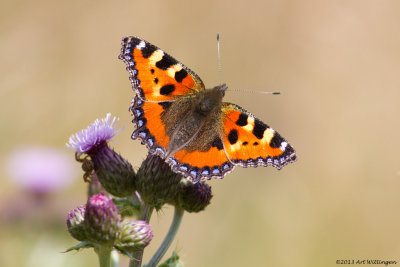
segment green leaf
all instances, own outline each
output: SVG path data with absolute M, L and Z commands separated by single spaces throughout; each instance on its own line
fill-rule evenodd
M 74 250 L 79 251 L 80 249 L 87 248 L 94 248 L 96 247 L 93 243 L 85 241 L 84 241 L 82 242 L 81 242 L 74 246 L 69 248 L 65 251 L 63 252 L 69 252 Z
M 172 256 L 160 265 L 157 267 L 182 267 L 184 266 L 180 259 L 179 255 L 174 251 L 172 254 Z
M 117 246 L 119 245 L 114 245 L 114 248 L 122 254 L 127 256 L 131 259 L 133 259 L 133 255 L 132 253 L 125 250 L 121 247 Z

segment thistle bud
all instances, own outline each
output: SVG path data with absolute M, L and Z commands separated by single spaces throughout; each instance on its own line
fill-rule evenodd
M 84 225 L 88 240 L 96 243 L 103 244 L 112 244 L 118 235 L 118 231 L 121 221 L 121 216 L 116 206 L 110 197 L 101 193 L 90 197 L 86 205 L 86 211 L 84 217 Z
M 121 223 L 120 229 L 120 234 L 118 239 L 115 245 L 120 249 L 132 253 L 139 249 L 142 249 L 148 245 L 152 239 L 153 235 L 150 227 L 145 221 L 139 220 L 128 220 Z
M 80 206 L 76 208 L 69 212 L 66 223 L 67 225 L 68 231 L 71 235 L 71 236 L 80 241 L 83 241 L 87 239 L 85 230 L 83 222 L 84 221 L 85 211 L 85 206 Z
M 206 183 L 202 181 L 196 183 L 192 183 L 189 179 L 183 179 L 180 184 L 181 186 L 180 191 L 177 197 L 177 205 L 181 206 L 185 211 L 190 212 L 199 212 L 205 209 L 205 207 L 209 205 L 212 197 L 211 187 Z
M 170 167 L 166 162 L 156 155 L 148 154 L 147 158 L 143 162 L 137 173 L 136 182 L 136 187 L 143 201 L 149 205 L 156 208 L 158 210 L 166 203 L 173 202 L 180 189 L 180 180 L 184 177 L 181 175 L 173 172 Z

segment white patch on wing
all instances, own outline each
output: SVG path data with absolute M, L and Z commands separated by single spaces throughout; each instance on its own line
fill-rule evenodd
M 151 66 L 155 66 L 156 63 L 161 60 L 164 55 L 164 52 L 161 50 L 159 49 L 154 52 L 153 53 L 149 59 L 150 62 L 149 62 Z
M 179 64 L 176 64 L 167 69 L 168 76 L 173 77 L 175 77 L 175 72 L 177 72 L 181 70 L 182 68 L 183 67 Z
M 241 149 L 242 143 L 238 141 L 236 143 L 232 145 L 231 143 L 230 147 L 232 151 L 236 151 Z
M 153 88 L 152 92 L 152 96 L 156 97 L 160 97 L 161 96 L 160 93 L 161 85 L 157 84 L 158 85 L 154 85 Z
M 242 127 L 244 129 L 250 132 L 253 130 L 254 126 L 254 118 L 250 116 L 247 119 L 247 125 Z
M 284 142 L 281 143 L 280 148 L 282 151 L 285 151 L 286 147 L 287 147 L 288 143 L 284 141 Z
M 141 50 L 142 49 L 147 46 L 146 45 L 146 44 L 143 40 L 135 47 Z
M 268 145 L 275 134 L 275 132 L 272 128 L 268 128 L 264 131 L 263 135 L 263 139 L 262 137 L 261 143 L 268 143 Z

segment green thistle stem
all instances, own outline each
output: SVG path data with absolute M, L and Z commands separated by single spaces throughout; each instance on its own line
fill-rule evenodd
M 162 243 L 156 252 L 147 264 L 144 265 L 144 267 L 155 267 L 159 262 L 166 252 L 170 246 L 178 230 L 183 217 L 184 211 L 184 210 L 178 207 L 175 207 L 173 220 L 170 227 L 168 232 Z
M 143 205 L 141 215 L 139 219 L 140 220 L 146 221 L 148 224 L 150 221 L 151 216 L 153 209 L 154 208 L 150 206 L 145 203 L 143 203 Z
M 142 204 L 142 209 L 140 218 L 138 219 L 146 221 L 148 223 L 149 223 L 153 209 L 154 208 L 150 206 L 145 203 Z M 132 267 L 139 267 L 141 266 L 144 249 L 141 249 L 139 250 L 133 254 L 133 259 L 130 260 L 130 262 L 129 266 Z
M 113 250 L 112 249 L 111 256 L 111 265 L 109 266 L 114 267 L 118 267 L 119 265 L 119 256 L 117 251 Z
M 110 259 L 112 248 L 111 246 L 103 246 L 101 245 L 96 251 L 98 255 L 99 259 L 100 267 L 110 267 Z
M 138 197 L 136 193 L 131 194 L 128 198 L 128 199 L 133 207 L 140 207 L 142 204 L 141 200 Z

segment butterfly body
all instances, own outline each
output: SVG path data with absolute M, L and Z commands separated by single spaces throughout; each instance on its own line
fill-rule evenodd
M 184 148 L 190 152 L 196 151 L 205 152 L 209 150 L 214 140 L 222 137 L 222 126 L 221 122 L 222 110 L 222 99 L 226 86 L 218 86 L 212 89 L 209 89 L 194 93 L 186 97 L 182 97 L 171 103 L 170 107 L 165 108 L 161 118 L 166 127 L 166 132 L 170 137 L 170 141 L 166 151 L 166 156 L 172 156 L 179 150 Z
M 203 83 L 195 73 L 157 47 L 137 37 L 127 37 L 123 39 L 120 57 L 127 65 L 133 89 L 137 93 L 132 103 L 131 111 L 136 128 L 132 135 L 132 139 L 139 139 L 148 147 L 150 152 L 164 158 L 174 171 L 181 173 L 195 181 L 204 178 L 216 177 L 221 178 L 232 170 L 237 165 L 248 167 L 266 166 L 271 165 L 279 169 L 287 164 L 296 160 L 295 150 L 274 130 L 237 105 L 221 101 L 227 88 L 225 84 L 206 90 Z

